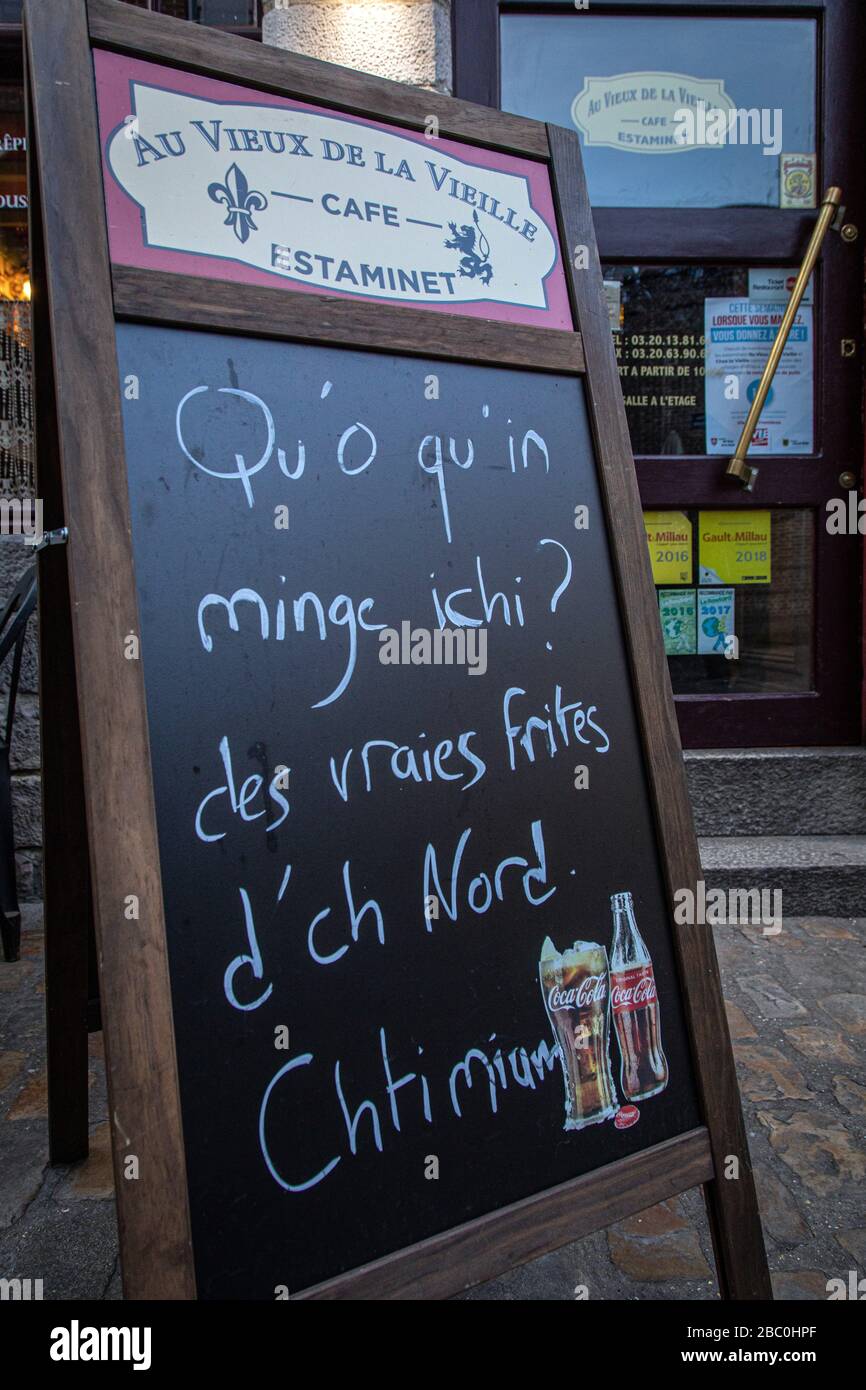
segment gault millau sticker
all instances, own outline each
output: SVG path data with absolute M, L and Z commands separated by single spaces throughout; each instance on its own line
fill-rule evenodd
M 713 511 L 699 512 L 699 581 L 701 585 L 769 584 L 771 580 L 771 514 L 769 510 Z
M 678 511 L 646 511 L 643 516 L 650 556 L 654 583 L 658 585 L 691 583 L 692 577 L 692 525 L 685 513 Z

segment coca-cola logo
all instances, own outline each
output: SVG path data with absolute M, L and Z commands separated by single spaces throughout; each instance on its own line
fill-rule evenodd
M 656 987 L 653 973 L 651 969 L 638 972 L 626 972 L 622 975 L 613 977 L 611 988 L 611 1003 L 614 1010 L 634 1009 L 656 1001 L 657 996 Z
M 548 994 L 548 1005 L 551 1011 L 558 1011 L 571 1008 L 584 1008 L 594 1003 L 602 1002 L 606 999 L 607 985 L 607 977 L 603 975 L 585 976 L 578 986 L 564 989 L 559 986 L 552 986 Z

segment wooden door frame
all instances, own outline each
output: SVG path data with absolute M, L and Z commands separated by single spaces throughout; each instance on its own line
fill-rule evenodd
M 839 495 L 838 475 L 847 468 L 863 483 L 863 444 L 855 402 L 863 400 L 864 338 L 862 304 L 819 292 L 815 329 L 815 420 L 818 427 L 818 450 L 814 455 L 762 461 L 757 493 L 750 495 L 724 476 L 724 460 L 717 456 L 639 457 L 638 476 L 643 507 L 805 508 L 814 511 L 814 676 L 812 692 L 781 694 L 684 695 L 675 697 L 681 735 L 685 747 L 768 746 L 860 743 L 866 724 L 866 686 L 862 686 L 861 647 L 866 631 L 861 621 L 863 547 L 859 537 L 829 536 L 822 523 L 826 498 Z M 852 256 L 862 267 L 866 217 L 866 149 L 862 137 L 862 104 L 836 101 L 835 94 L 859 92 L 861 55 L 866 47 L 866 9 L 856 0 L 695 0 L 674 5 L 653 0 L 592 0 L 590 15 L 693 15 L 698 8 L 707 15 L 817 16 L 820 28 L 817 95 L 818 187 L 842 183 L 847 220 L 860 228 L 860 240 L 851 247 L 834 232 L 826 239 L 818 272 L 823 287 L 849 272 Z M 640 263 L 645 264 L 731 263 L 793 265 L 801 261 L 817 215 L 768 208 L 659 210 L 640 210 Z M 455 94 L 499 107 L 499 14 L 527 11 L 521 0 L 452 0 Z M 599 208 L 593 214 L 602 263 L 635 262 L 634 209 Z M 567 14 L 572 6 L 554 4 L 533 7 L 533 13 Z M 854 356 L 843 359 L 838 347 L 845 337 L 858 345 Z M 670 252 L 673 223 L 676 227 L 676 255 Z M 851 26 L 856 26 L 860 42 L 850 42 Z

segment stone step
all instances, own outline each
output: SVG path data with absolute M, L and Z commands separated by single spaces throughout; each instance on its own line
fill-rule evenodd
M 745 749 L 741 750 L 687 750 L 684 763 L 699 837 L 751 836 L 866 836 L 866 747 L 846 748 Z
M 794 835 L 780 836 L 712 836 L 699 838 L 699 848 L 707 888 L 781 890 L 783 917 L 820 915 L 851 918 L 866 915 L 866 835 Z

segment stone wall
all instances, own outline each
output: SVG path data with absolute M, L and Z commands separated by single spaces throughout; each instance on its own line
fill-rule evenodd
M 38 687 L 37 621 L 35 613 L 29 622 L 19 684 L 11 752 L 13 776 L 13 812 L 19 896 L 21 901 L 32 901 L 42 897 L 41 768 Z M 0 608 L 4 607 L 19 578 L 36 560 L 33 549 L 18 539 L 0 536 Z M 0 675 L 0 725 L 5 733 L 7 699 L 12 660 L 11 652 Z
M 367 0 L 363 5 L 351 0 L 263 0 L 263 42 L 394 80 L 416 84 L 449 94 L 451 88 L 452 60 L 449 0 Z

